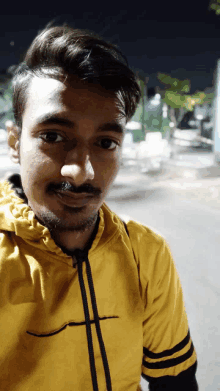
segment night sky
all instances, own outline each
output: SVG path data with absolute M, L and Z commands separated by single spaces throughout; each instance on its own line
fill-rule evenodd
M 1 74 L 11 65 L 19 63 L 23 55 L 40 29 L 44 28 L 47 23 L 54 20 L 56 25 L 60 25 L 66 22 L 74 27 L 91 30 L 99 34 L 105 39 L 119 46 L 128 59 L 130 67 L 150 77 L 148 86 L 153 87 L 160 84 L 156 77 L 157 72 L 164 72 L 181 79 L 187 78 L 191 80 L 191 94 L 197 89 L 203 89 L 213 85 L 213 75 L 220 53 L 220 17 L 208 9 L 209 1 L 194 0 L 158 1 L 138 1 L 124 3 L 112 1 L 99 3 L 94 1 L 86 2 L 82 1 L 67 3 L 63 1 L 50 7 L 46 6 L 47 2 L 41 3 L 37 2 L 24 6 L 20 0 L 14 7 L 9 1 L 1 7 L 0 24 L 0 70 Z

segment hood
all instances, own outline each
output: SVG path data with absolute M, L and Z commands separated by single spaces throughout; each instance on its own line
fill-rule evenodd
M 123 224 L 117 215 L 112 212 L 104 203 L 100 209 L 96 226 L 84 250 L 77 249 L 68 255 L 64 253 L 60 247 L 58 247 L 52 238 L 48 229 L 39 223 L 30 207 L 27 204 L 27 200 L 22 188 L 21 179 L 19 174 L 14 174 L 6 180 L 0 182 L 0 230 L 5 231 L 13 232 L 32 246 L 51 253 L 56 253 L 56 256 L 60 257 L 67 262 L 73 264 L 73 256 L 77 260 L 79 284 L 81 290 L 82 300 L 84 309 L 90 367 L 91 376 L 93 385 L 93 391 L 99 391 L 98 385 L 91 329 L 91 322 L 95 323 L 106 380 L 107 391 L 112 391 L 110 371 L 104 343 L 100 326 L 99 317 L 96 301 L 96 298 L 89 258 L 90 251 L 94 254 L 105 246 L 115 236 L 119 236 L 123 227 Z M 90 293 L 90 297 L 92 305 L 94 320 L 90 319 L 87 295 L 83 278 L 83 261 L 86 265 L 86 271 Z

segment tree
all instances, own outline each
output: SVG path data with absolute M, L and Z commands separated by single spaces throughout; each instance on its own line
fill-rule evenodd
M 142 124 L 142 129 L 138 131 L 139 135 L 138 137 L 139 141 L 144 140 L 147 132 L 156 131 L 162 131 L 163 133 L 163 129 L 164 121 L 162 115 L 162 109 L 161 105 L 153 107 L 149 100 L 154 97 L 155 93 L 155 87 L 148 88 L 149 75 L 147 76 L 141 71 L 133 70 L 136 72 L 137 80 L 141 90 L 141 99 L 139 104 L 132 119 L 132 121 L 138 122 Z
M 163 102 L 167 104 L 168 108 L 168 118 L 174 123 L 171 133 L 171 138 L 176 129 L 178 124 L 182 119 L 184 115 L 187 111 L 193 111 L 196 105 L 201 105 L 206 102 L 210 102 L 213 98 L 215 94 L 208 94 L 208 96 L 202 91 L 198 91 L 193 94 L 189 94 L 191 86 L 190 80 L 186 79 L 185 80 L 181 80 L 174 78 L 169 75 L 162 73 L 158 73 L 157 77 L 160 82 L 165 85 L 165 89 L 157 89 L 160 94 Z
M 220 15 L 220 0 L 211 0 L 209 6 L 209 8 L 210 12 L 211 10 L 215 11 L 216 15 Z

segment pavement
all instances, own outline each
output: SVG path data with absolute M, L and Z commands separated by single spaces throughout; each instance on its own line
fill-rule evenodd
M 139 190 L 148 188 L 155 189 L 160 187 L 173 188 L 178 194 L 180 198 L 183 197 L 184 199 L 195 200 L 207 206 L 220 210 L 220 166 L 215 161 L 214 154 L 210 152 L 198 151 L 200 152 L 190 152 L 177 155 L 174 159 L 170 159 L 164 162 L 159 169 L 146 172 L 141 172 L 140 168 L 138 164 L 129 165 L 129 164 L 122 166 L 116 178 L 112 187 L 111 198 L 117 197 L 117 193 L 121 193 L 122 187 L 125 195 L 131 194 L 138 188 Z
M 144 172 L 149 176 L 153 176 L 160 177 L 164 179 L 180 177 L 186 177 L 188 173 L 189 176 L 197 178 L 215 177 L 220 176 L 220 165 L 216 163 L 215 158 L 215 154 L 204 150 L 186 149 L 181 152 L 177 153 L 171 158 L 164 159 L 160 165 L 154 169 L 150 170 L 144 170 L 144 166 L 150 166 L 148 163 L 150 159 L 132 160 L 128 158 L 125 160 L 124 167 L 128 168 L 130 166 L 131 170 L 136 171 Z M 150 158 L 153 162 L 154 157 Z M 157 159 L 155 156 L 155 160 Z
M 201 150 L 181 153 L 166 161 L 164 163 L 162 166 L 162 176 L 173 179 L 178 177 L 200 179 L 213 178 L 220 177 L 220 166 L 215 160 L 215 154 L 212 152 L 208 152 Z

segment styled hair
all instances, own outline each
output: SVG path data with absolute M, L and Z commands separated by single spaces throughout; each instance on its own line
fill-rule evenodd
M 63 26 L 47 27 L 36 36 L 27 52 L 23 62 L 18 67 L 14 74 L 12 82 L 13 90 L 13 107 L 16 124 L 20 129 L 19 133 L 21 132 L 22 122 L 22 117 L 27 99 L 29 84 L 34 76 L 43 77 L 48 77 L 69 80 L 73 74 L 83 81 L 100 85 L 105 89 L 114 92 L 118 99 L 120 109 L 128 122 L 134 114 L 141 97 L 141 92 L 134 73 L 129 67 L 127 60 L 119 48 L 112 44 L 105 41 L 96 34 L 85 30 L 74 29 L 65 24 Z

